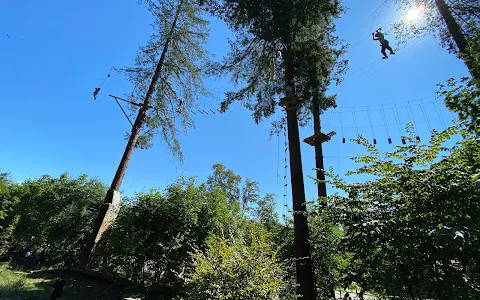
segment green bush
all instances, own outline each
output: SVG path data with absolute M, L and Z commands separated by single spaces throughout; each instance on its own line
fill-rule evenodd
M 11 244 L 15 250 L 22 251 L 26 249 L 39 250 L 46 249 L 46 258 L 45 262 L 51 265 L 70 265 L 76 262 L 86 242 L 86 238 L 90 232 L 97 213 L 98 204 L 102 202 L 106 189 L 104 184 L 95 179 L 88 180 L 86 174 L 72 179 L 66 173 L 61 175 L 58 179 L 46 176 L 36 180 L 29 180 L 18 186 L 12 194 L 17 204 L 11 214 L 17 217 L 18 221 L 11 235 Z
M 7 173 L 0 173 L 0 254 L 5 253 L 9 249 L 12 237 L 13 232 L 18 221 L 18 216 L 15 212 L 15 209 L 19 201 L 18 197 L 15 194 L 15 190 L 19 187 L 12 183 Z
M 252 299 L 294 299 L 286 293 L 289 289 L 284 279 L 283 265 L 276 260 L 277 251 L 272 250 L 261 234 L 253 234 L 249 243 L 242 239 L 226 240 L 218 236 L 213 236 L 208 242 L 208 248 L 205 252 L 198 251 L 194 256 L 194 270 L 187 276 L 190 288 L 187 299 L 220 299 L 224 300 L 231 299 L 241 300 Z
M 194 180 L 180 179 L 163 193 L 153 190 L 148 193 L 141 193 L 123 205 L 109 236 L 106 248 L 106 264 L 108 268 L 129 278 L 130 280 L 150 286 L 155 284 L 174 289 L 182 285 L 182 281 L 179 276 L 190 266 L 190 253 L 195 248 L 204 249 L 206 238 L 216 231 L 220 232 L 229 213 L 227 198 L 213 191 L 208 193 L 203 187 L 195 186 Z

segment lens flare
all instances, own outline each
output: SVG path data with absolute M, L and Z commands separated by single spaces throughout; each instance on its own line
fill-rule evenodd
M 417 20 L 421 17 L 423 13 L 423 9 L 422 9 L 419 7 L 412 7 L 405 15 L 405 20 L 409 22 L 413 22 Z

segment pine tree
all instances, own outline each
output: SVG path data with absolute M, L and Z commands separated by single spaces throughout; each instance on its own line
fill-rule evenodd
M 222 111 L 227 110 L 230 104 L 236 101 L 242 102 L 245 107 L 253 111 L 253 118 L 257 123 L 275 113 L 278 95 L 284 94 L 286 102 L 290 102 L 287 108 L 287 122 L 289 144 L 294 216 L 297 284 L 297 292 L 305 299 L 315 299 L 315 287 L 309 245 L 309 239 L 302 166 L 301 162 L 298 113 L 301 119 L 309 110 L 310 99 L 305 98 L 301 104 L 294 100 L 305 92 L 309 77 L 305 75 L 310 64 L 318 65 L 324 67 L 321 56 L 312 57 L 307 55 L 314 45 L 322 38 L 322 34 L 330 35 L 324 28 L 330 24 L 330 16 L 338 14 L 340 8 L 336 1 L 305 0 L 301 1 L 281 0 L 266 1 L 262 0 L 227 0 L 220 2 L 206 0 L 206 4 L 213 13 L 225 21 L 236 34 L 236 40 L 230 42 L 231 50 L 222 63 L 211 66 L 213 73 L 218 75 L 232 74 L 232 81 L 245 87 L 226 94 L 226 99 L 222 104 Z
M 135 84 L 135 88 L 131 95 L 132 100 L 139 99 L 144 99 L 136 118 L 131 133 L 127 134 L 128 140 L 126 148 L 111 185 L 107 193 L 92 234 L 84 253 L 81 264 L 86 264 L 98 236 L 106 215 L 115 195 L 119 191 L 134 148 L 141 148 L 145 149 L 151 146 L 152 139 L 158 134 L 162 137 L 173 154 L 182 159 L 180 145 L 176 137 L 178 133 L 177 122 L 180 121 L 182 126 L 185 130 L 193 125 L 190 113 L 196 98 L 206 93 L 202 83 L 202 64 L 206 62 L 206 52 L 202 46 L 206 41 L 208 33 L 207 26 L 208 22 L 202 18 L 202 9 L 195 0 L 145 0 L 139 2 L 144 2 L 154 17 L 154 32 L 145 47 L 141 47 L 135 61 L 135 66 L 124 69 L 130 81 Z

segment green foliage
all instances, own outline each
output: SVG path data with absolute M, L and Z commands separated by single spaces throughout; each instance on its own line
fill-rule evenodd
M 480 131 L 480 79 L 471 77 L 464 77 L 458 81 L 453 78 L 449 79 L 446 85 L 441 84 L 439 94 L 445 98 L 445 103 L 451 111 L 457 113 L 459 120 L 466 128 L 468 132 L 479 135 Z M 473 74 L 478 73 L 480 74 L 480 29 L 476 26 L 476 35 L 468 40 L 469 44 L 469 55 L 462 56 L 466 63 L 473 68 Z
M 196 300 L 207 299 L 240 299 L 294 299 L 283 293 L 288 289 L 284 281 L 284 271 L 281 263 L 277 262 L 276 251 L 272 250 L 261 233 L 253 233 L 249 242 L 241 239 L 226 240 L 215 235 L 208 242 L 208 249 L 204 252 L 197 252 L 194 256 L 194 270 L 187 276 L 190 288 L 188 299 Z
M 480 172 L 480 145 L 478 140 L 468 139 L 451 148 L 443 148 L 444 143 L 454 134 L 459 132 L 455 127 L 440 133 L 434 133 L 429 147 L 416 142 L 413 135 L 407 138 L 409 145 L 398 146 L 394 152 L 382 154 L 364 138 L 360 137 L 357 142 L 369 149 L 370 155 L 354 159 L 365 165 L 350 173 L 366 175 L 373 179 L 362 183 L 348 184 L 334 176 L 332 183 L 350 194 L 350 198 L 332 197 L 332 209 L 345 234 L 341 246 L 352 255 L 345 284 L 357 283 L 362 289 L 400 298 L 471 299 L 479 292 L 478 275 L 480 240 L 480 182 L 477 177 Z M 446 151 L 451 155 L 442 158 L 440 154 Z
M 203 189 L 196 186 L 193 180 L 180 179 L 174 184 L 167 188 L 164 194 L 154 190 L 147 194 L 138 194 L 132 202 L 123 206 L 110 234 L 107 249 L 108 265 L 113 269 L 133 281 L 148 285 L 160 284 L 166 287 L 175 287 L 181 284 L 179 277 L 189 265 L 190 252 L 195 248 L 203 248 L 207 237 L 214 232 L 219 232 L 223 229 L 224 215 L 230 212 L 225 210 L 226 200 L 215 193 L 208 193 Z
M 14 299 L 21 299 L 16 297 L 16 295 L 25 288 L 26 279 L 26 275 L 18 275 L 9 270 L 7 264 L 0 264 L 0 297 L 8 299 L 12 299 L 11 297 L 15 297 Z
M 311 104 L 310 93 L 329 85 L 335 65 L 339 74 L 345 71 L 346 62 L 337 63 L 338 58 L 346 51 L 332 34 L 334 30 L 333 19 L 341 13 L 342 9 L 337 1 L 307 1 L 295 2 L 284 0 L 269 1 L 249 0 L 231 0 L 223 1 L 205 1 L 212 13 L 225 21 L 236 34 L 236 39 L 230 42 L 231 50 L 222 62 L 211 66 L 212 73 L 221 76 L 231 73 L 233 82 L 245 86 L 240 89 L 226 94 L 226 100 L 222 102 L 222 111 L 226 111 L 233 101 L 240 101 L 247 109 L 251 110 L 256 123 L 272 115 L 275 111 L 279 95 L 283 93 L 285 87 L 284 76 L 285 61 L 288 57 L 292 64 L 291 72 L 300 95 L 304 97 L 303 105 L 300 109 L 300 119 L 304 124 L 310 115 Z M 331 99 L 322 103 L 325 109 L 335 104 Z M 274 132 L 284 125 L 274 122 Z
M 244 185 L 242 189 L 241 194 L 242 211 L 244 214 L 247 213 L 252 212 L 252 208 L 250 206 L 251 203 L 257 203 L 260 199 L 260 190 L 259 183 L 248 178 L 244 181 Z
M 236 214 L 240 211 L 243 216 L 249 216 L 256 221 L 272 228 L 278 224 L 278 217 L 275 211 L 275 194 L 267 194 L 261 198 L 259 183 L 248 178 L 242 183 L 242 178 L 233 171 L 222 164 L 217 163 L 213 167 L 213 174 L 208 177 L 206 184 L 208 190 L 212 191 L 216 190 L 225 194 L 232 209 L 232 214 Z
M 225 193 L 229 202 L 232 203 L 240 201 L 240 196 L 241 192 L 240 189 L 240 185 L 242 180 L 241 176 L 234 173 L 233 170 L 229 169 L 224 165 L 219 163 L 215 163 L 213 167 L 213 174 L 210 175 L 207 180 L 207 187 L 211 190 L 216 188 Z
M 317 214 L 309 214 L 310 236 L 310 242 L 312 254 L 312 260 L 314 265 L 318 299 L 334 299 L 334 291 L 338 288 L 344 288 L 343 283 L 344 275 L 349 265 L 348 256 L 342 249 L 341 241 L 344 234 L 340 228 L 335 222 L 335 217 L 330 215 L 328 208 Z
M 208 23 L 202 16 L 202 11 L 195 0 L 143 0 L 154 17 L 153 27 L 154 31 L 146 45 L 141 47 L 135 60 L 135 66 L 124 69 L 129 80 L 135 85 L 135 89 L 130 96 L 132 100 L 144 99 L 151 84 L 149 79 L 153 76 L 163 53 L 165 57 L 160 76 L 154 90 L 152 108 L 147 111 L 146 122 L 136 147 L 144 149 L 151 147 L 153 137 L 159 134 L 170 150 L 182 160 L 182 155 L 179 142 L 176 137 L 178 133 L 177 127 L 179 122 L 184 130 L 193 126 L 191 112 L 198 97 L 207 94 L 202 81 L 203 65 L 208 61 L 206 52 L 203 46 L 206 42 L 208 35 Z M 132 114 L 136 116 L 138 107 L 131 105 Z
M 393 26 L 396 36 L 398 43 L 405 43 L 413 38 L 427 34 L 430 34 L 439 38 L 441 45 L 453 53 L 458 53 L 458 49 L 455 44 L 453 39 L 442 17 L 439 12 L 434 0 L 395 0 L 398 9 L 403 16 L 409 9 L 417 7 L 422 8 L 422 14 L 421 19 L 410 22 L 406 19 L 398 20 Z M 477 35 L 470 25 L 473 22 L 478 23 L 480 19 L 480 13 L 477 0 L 451 0 L 446 2 L 456 21 L 459 25 L 467 38 Z
M 256 205 L 253 209 L 253 215 L 255 220 L 259 223 L 264 224 L 267 228 L 271 228 L 278 224 L 278 216 L 275 209 L 276 205 L 275 200 L 275 195 L 268 192 L 264 197 L 257 200 Z
M 31 249 L 35 250 L 45 249 L 47 253 L 47 263 L 52 264 L 70 265 L 75 263 L 83 248 L 96 215 L 95 208 L 102 202 L 106 189 L 104 184 L 95 179 L 87 179 L 86 174 L 75 178 L 71 178 L 65 173 L 57 179 L 46 175 L 37 180 L 28 180 L 15 189 L 14 198 L 17 203 L 13 215 L 18 217 L 18 221 L 12 235 L 12 246 L 18 250 Z
M 65 276 L 67 284 L 64 289 L 61 299 L 75 300 L 96 299 L 102 294 L 101 299 L 118 299 L 119 295 L 125 291 L 125 286 L 122 287 L 114 285 L 106 281 L 85 276 L 79 273 L 51 269 L 47 271 L 41 271 L 32 273 L 23 271 L 10 267 L 8 263 L 0 263 L 0 299 L 5 300 L 41 300 L 50 299 L 55 281 L 61 276 Z M 142 292 L 144 291 L 140 288 L 128 286 L 128 290 Z
M 274 253 L 267 247 L 266 240 L 272 239 L 272 244 L 280 246 L 286 242 L 276 214 L 273 194 L 261 196 L 259 184 L 249 179 L 242 182 L 242 178 L 221 164 L 215 164 L 213 173 L 205 183 L 197 184 L 194 179 L 180 178 L 162 192 L 156 190 L 123 199 L 119 214 L 113 225 L 105 234 L 102 243 L 104 255 L 99 268 L 107 272 L 112 271 L 170 297 L 181 296 L 185 285 L 185 274 L 194 270 L 192 252 L 208 251 L 207 242 L 212 235 L 228 237 L 230 241 L 255 241 L 242 244 L 255 254 L 260 260 L 248 260 L 248 268 L 258 267 L 253 273 L 263 268 L 274 273 L 265 277 L 266 282 L 255 291 L 266 295 L 277 294 L 280 288 L 285 286 L 285 282 L 275 283 L 274 275 L 283 280 L 282 273 L 277 272 L 281 266 L 270 256 Z M 36 180 L 28 180 L 21 184 L 13 184 L 5 174 L 0 177 L 2 247 L 17 251 L 32 250 L 40 251 L 46 250 L 46 265 L 69 266 L 77 261 L 94 221 L 98 207 L 104 197 L 106 188 L 100 181 L 88 179 L 85 174 L 74 179 L 63 173 L 59 178 L 44 176 Z M 262 270 L 252 282 L 261 281 Z M 271 262 L 264 261 L 269 254 Z M 240 244 L 235 244 L 236 250 L 240 249 Z
M 19 200 L 15 193 L 15 191 L 18 187 L 12 183 L 9 178 L 9 174 L 5 173 L 0 173 L 0 254 L 2 254 L 8 250 L 9 248 L 13 231 L 18 221 L 18 216 L 15 212 L 15 209 Z

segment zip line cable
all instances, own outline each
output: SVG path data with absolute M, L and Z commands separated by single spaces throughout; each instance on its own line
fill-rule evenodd
M 366 39 L 372 36 L 371 35 L 370 33 L 369 33 L 359 40 L 354 43 L 349 47 L 350 49 L 356 46 L 362 42 Z M 399 19 L 400 19 L 404 16 L 397 16 L 389 22 L 386 23 L 379 28 L 383 28 L 393 23 Z M 384 33 L 387 35 L 390 32 L 388 31 Z M 363 28 L 363 25 L 362 26 Z
M 396 59 L 400 56 L 401 56 L 410 49 L 416 46 L 416 44 L 422 40 L 425 36 L 422 36 L 415 41 L 410 44 L 409 45 L 409 46 L 402 51 L 401 51 L 399 55 L 396 56 L 390 60 L 388 60 L 386 64 L 384 64 L 378 69 L 368 76 L 367 77 L 367 78 L 372 75 L 376 73 L 377 71 L 381 69 L 386 65 L 390 63 Z
M 388 141 L 390 145 L 392 142 L 391 137 L 388 126 L 386 120 L 385 114 L 383 108 L 383 104 L 382 107 L 381 112 L 383 121 L 386 131 L 388 137 Z
M 379 62 L 383 60 L 381 59 L 374 63 L 370 64 L 368 69 L 355 79 L 349 84 L 348 84 L 341 89 L 337 92 L 337 95 L 341 93 L 343 91 L 349 87 L 350 87 L 359 80 L 366 74 L 370 71 L 375 68 L 375 65 L 379 63 Z M 364 69 L 363 67 L 362 69 Z
M 353 111 L 352 114 L 353 119 L 356 131 L 356 132 L 357 138 L 359 134 L 358 129 L 357 123 L 356 120 L 355 111 Z
M 352 75 L 353 74 L 366 68 L 373 65 L 378 63 L 382 61 L 382 59 L 379 59 L 365 66 L 358 69 L 356 69 L 356 70 L 346 74 L 343 79 L 345 79 Z
M 339 113 L 339 117 L 341 129 L 342 141 L 344 143 L 346 143 L 345 135 L 344 134 L 344 130 L 342 116 L 340 112 Z
M 418 104 L 427 123 L 427 125 L 429 129 L 430 132 L 432 132 L 432 128 L 427 115 L 424 108 L 422 104 Z
M 372 133 L 373 138 L 373 142 L 375 146 L 377 140 L 376 139 L 374 129 L 372 122 L 371 115 L 370 116 L 370 112 L 367 108 L 367 112 L 370 125 Z
M 386 0 L 380 4 L 375 10 L 366 17 L 362 23 L 362 27 L 363 26 L 366 20 L 377 13 L 386 3 L 390 1 L 391 0 Z
M 358 126 L 346 126 L 344 125 L 343 129 L 356 129 L 357 132 L 358 130 L 359 129 L 368 129 L 372 127 L 375 128 L 385 128 L 384 124 L 374 125 L 371 126 L 368 124 L 364 125 Z M 337 125 L 328 125 L 323 127 L 326 129 L 333 130 L 337 131 L 341 129 L 342 128 Z M 396 123 L 388 123 L 386 126 L 390 127 L 391 126 L 395 126 L 398 124 Z M 428 123 L 425 121 L 415 121 L 415 123 L 424 123 Z M 404 124 L 413 123 L 408 121 L 409 122 L 400 122 L 400 124 Z M 438 120 L 436 119 L 429 119 L 430 121 L 434 120 Z M 404 107 L 403 107 L 403 108 L 407 109 Z M 447 119 L 449 118 L 444 118 Z
M 375 64 L 365 72 L 363 73 L 355 80 L 353 82 L 337 92 L 337 96 L 338 95 L 343 91 L 345 91 L 348 87 L 352 88 L 356 86 L 365 80 L 370 77 L 388 64 L 395 60 L 396 59 L 401 56 L 411 48 L 415 46 L 423 37 L 421 37 L 416 40 L 409 43 L 407 47 L 395 57 L 389 60 L 385 63 L 380 65 L 379 68 L 372 72 L 371 74 L 364 76 L 366 74 L 370 71 L 375 68 Z
M 109 67 L 109 72 L 107 77 L 102 80 L 99 87 L 103 87 L 112 76 L 112 72 L 118 70 L 114 67 L 105 65 L 68 52 L 53 48 L 49 46 L 11 35 L 7 33 L 0 33 L 0 35 L 10 40 L 21 42 L 35 46 L 67 56 L 71 56 L 89 63 L 96 66 Z M 345 78 L 351 75 L 366 69 L 368 69 L 351 84 L 350 83 L 352 89 L 355 85 L 355 81 L 360 80 L 357 84 L 361 83 L 364 80 L 376 73 L 388 63 L 401 56 L 403 52 L 406 52 L 417 44 L 424 37 L 422 37 L 413 42 L 408 43 L 405 49 L 396 56 L 384 64 L 382 64 L 375 70 L 370 75 L 365 75 L 378 66 L 376 65 L 383 60 L 380 59 L 370 63 L 347 74 Z M 438 103 L 432 102 L 435 111 L 438 116 L 441 123 L 444 128 L 448 127 L 443 120 L 448 118 L 442 118 Z M 421 109 L 428 126 L 431 128 L 431 124 L 429 122 L 428 116 L 425 110 L 423 99 L 421 98 L 422 104 L 418 104 Z M 205 115 L 216 114 L 215 110 L 206 108 L 207 104 L 204 102 L 203 109 L 200 113 Z M 217 91 L 226 89 L 230 86 L 221 87 L 212 89 Z M 387 2 L 388 0 L 382 3 L 369 17 Z M 117 103 L 127 117 L 125 111 L 116 98 Z M 386 26 L 398 19 L 398 17 L 382 26 Z M 342 118 L 342 112 L 338 112 L 339 117 Z M 344 91 L 348 86 L 348 85 L 341 90 Z M 362 40 L 366 39 L 368 35 L 362 39 Z M 333 118 L 334 114 L 331 114 L 331 118 Z M 371 108 L 367 108 L 369 112 Z M 355 118 L 355 113 L 352 114 Z M 217 108 L 216 111 L 220 111 Z M 355 128 L 359 128 L 356 125 Z M 364 75 L 366 76 L 362 79 Z M 130 124 L 131 120 L 129 120 Z
M 439 109 L 437 101 L 433 101 L 433 105 L 435 110 L 437 114 L 437 115 L 441 121 L 441 124 L 444 130 L 447 128 L 447 127 L 443 119 L 443 116 L 442 116 L 440 108 Z M 437 99 L 436 96 L 435 98 Z
M 37 47 L 43 48 L 47 50 L 61 54 L 65 56 L 70 56 L 84 61 L 89 63 L 94 66 L 98 66 L 111 68 L 113 66 L 109 65 L 106 65 L 101 63 L 95 62 L 94 61 L 78 55 L 74 55 L 74 54 L 57 49 L 52 47 L 35 42 L 25 39 L 16 37 L 6 33 L 0 33 L 0 36 L 4 36 L 10 40 L 19 41 Z
M 352 82 L 339 91 L 337 92 L 339 93 L 347 88 L 347 87 L 352 85 L 353 84 L 362 77 L 375 67 L 375 65 L 384 60 L 385 59 L 379 59 L 363 67 L 351 72 L 347 74 L 346 74 L 344 78 L 346 78 L 352 74 L 364 69 L 370 66 L 373 66 L 363 73 Z M 380 69 L 385 65 L 394 60 L 399 56 L 400 56 L 402 52 L 400 54 L 386 62 L 386 63 L 381 65 Z M 414 41 L 410 41 L 412 42 L 407 43 L 407 45 L 411 45 Z M 375 70 L 373 73 L 367 76 L 367 78 L 376 72 Z M 408 48 L 403 51 L 404 53 Z
M 335 138 L 335 143 L 338 157 L 339 155 L 340 157 L 339 142 L 338 138 Z M 338 159 L 338 163 L 339 169 L 340 174 L 342 175 L 342 168 L 340 159 Z M 334 119 L 334 123 L 336 126 L 336 119 Z

